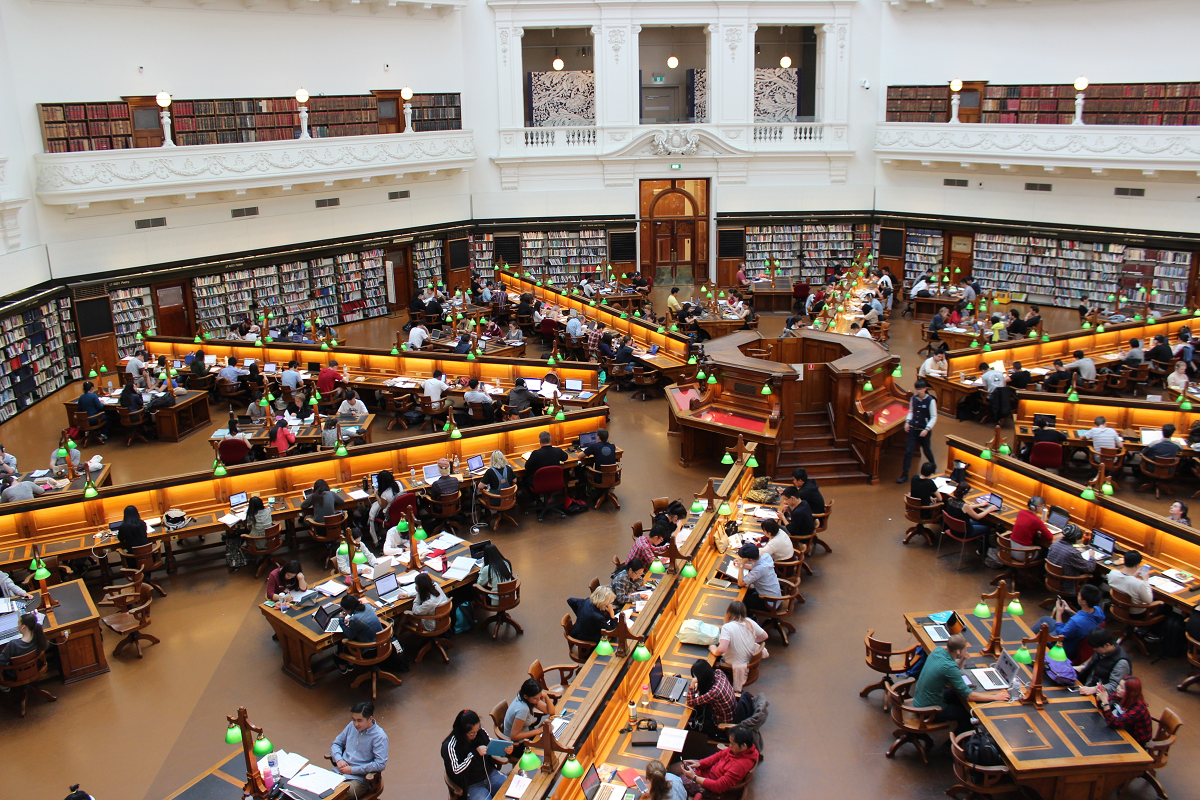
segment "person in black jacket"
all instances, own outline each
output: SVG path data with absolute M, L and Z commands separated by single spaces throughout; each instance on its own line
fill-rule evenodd
M 799 490 L 800 498 L 804 500 L 814 514 L 821 514 L 826 512 L 826 503 L 820 491 L 817 481 L 809 477 L 806 470 L 802 467 L 797 467 L 792 474 L 792 485 Z
M 539 435 L 540 447 L 529 455 L 526 460 L 523 481 L 527 490 L 531 492 L 533 479 L 539 469 L 544 467 L 560 465 L 568 460 L 568 454 L 561 449 L 551 445 L 551 437 L 549 431 L 542 431 Z
M 588 598 L 569 598 L 567 602 L 572 611 L 576 614 L 576 620 L 570 634 L 572 638 L 589 642 L 599 642 L 602 635 L 615 629 L 617 621 L 613 606 L 616 596 L 611 587 L 602 584 L 595 589 Z
M 459 787 L 467 800 L 477 800 L 481 798 L 491 798 L 505 783 L 505 775 L 490 766 L 486 753 L 491 739 L 482 727 L 479 715 L 471 709 L 459 711 L 454 721 L 452 731 L 441 744 L 441 753 L 447 780 Z M 504 750 L 511 755 L 511 746 Z
M 617 449 L 615 445 L 609 443 L 609 433 L 607 429 L 598 429 L 597 434 L 599 441 L 584 450 L 584 456 L 588 464 L 596 468 L 617 463 Z
M 1016 389 L 1022 390 L 1027 389 L 1032 381 L 1031 373 L 1023 368 L 1020 362 L 1014 362 L 1012 370 L 1009 377 L 1009 385 Z
M 1174 353 L 1165 336 L 1158 335 L 1154 337 L 1155 344 L 1146 355 L 1147 360 L 1154 361 L 1166 364 L 1174 361 Z M 85 384 L 85 390 L 88 385 L 89 384 Z
M 117 537 L 122 549 L 128 552 L 135 547 L 147 544 L 148 540 L 146 525 L 135 506 L 130 505 L 125 507 L 122 521 L 117 531 Z
M 1007 327 L 1008 334 L 1010 339 L 1022 338 L 1026 336 L 1029 330 L 1029 325 L 1020 315 L 1019 309 L 1014 308 L 1009 311 L 1009 321 Z
M 376 634 L 383 630 L 383 625 L 372 608 L 353 595 L 346 594 L 340 599 L 341 615 L 341 631 L 346 641 L 352 641 L 358 643 L 376 641 Z M 350 669 L 350 664 L 340 658 L 336 659 L 338 670 L 345 675 Z M 368 659 L 376 655 L 376 648 L 371 648 L 363 651 L 363 656 Z M 350 649 L 340 642 L 338 648 L 338 653 L 348 653 Z
M 920 500 L 922 506 L 929 506 L 933 505 L 937 496 L 937 488 L 932 476 L 935 470 L 935 465 L 926 461 L 921 467 L 920 476 L 911 478 L 909 496 Z M 922 509 L 921 519 L 932 519 L 932 514 Z
M 1046 419 L 1038 417 L 1035 421 L 1032 433 L 1033 437 L 1032 443 L 1022 454 L 1022 459 L 1028 461 L 1034 444 L 1045 441 L 1061 445 L 1066 443 L 1068 438 L 1063 432 L 1055 428 L 1048 427 Z
M 621 338 L 619 347 L 614 358 L 614 363 L 631 363 L 633 356 L 632 339 L 627 335 Z
M 136 412 L 144 407 L 144 400 L 133 381 L 129 381 L 122 389 L 118 402 L 121 407 L 127 408 L 132 412 Z
M 1069 382 L 1071 377 L 1070 373 L 1064 369 L 1064 362 L 1060 359 L 1055 359 L 1053 363 L 1053 370 L 1045 375 L 1042 380 L 1043 389 L 1048 391 L 1062 383 Z
M 789 536 L 796 537 L 804 537 L 812 535 L 815 530 L 815 522 L 811 509 L 805 501 L 801 498 L 799 490 L 794 487 L 786 487 L 783 492 L 784 504 L 788 520 L 786 527 Z
M 107 441 L 108 423 L 105 408 L 98 395 L 94 390 L 94 384 L 90 381 L 85 381 L 83 385 L 83 392 L 77 401 L 77 407 L 79 411 L 87 412 L 88 418 L 88 424 L 92 426 L 98 425 L 98 432 L 102 442 Z

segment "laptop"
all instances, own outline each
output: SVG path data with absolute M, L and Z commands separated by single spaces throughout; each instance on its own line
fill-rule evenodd
M 1061 530 L 1067 524 L 1071 521 L 1069 515 L 1060 510 L 1056 509 L 1049 513 L 1046 521 L 1047 525 Z
M 661 658 L 657 658 L 651 670 L 649 676 L 649 685 L 654 696 L 677 704 L 689 685 L 689 680 L 677 675 L 664 676 Z
M 951 636 L 945 627 L 941 625 L 924 625 L 923 629 L 935 643 L 939 643 L 947 641 Z
M 482 560 L 485 548 L 491 544 L 491 539 L 469 543 L 469 557 L 474 560 Z
M 177 370 L 182 368 L 183 366 L 182 362 L 178 360 L 175 360 L 172 362 L 173 368 Z
M 623 783 L 602 783 L 594 763 L 589 768 L 581 783 L 581 787 L 585 800 L 621 800 L 626 796 L 627 788 Z
M 565 386 L 566 390 L 575 392 L 582 391 L 583 387 L 582 379 L 565 379 Z
M 1102 561 L 1110 559 L 1114 556 L 1115 548 L 1115 539 L 1111 536 L 1097 529 L 1093 529 L 1090 545 L 1090 549 L 1084 551 L 1085 557 L 1089 556 Z
M 598 433 L 593 431 L 581 433 L 579 439 L 579 445 L 580 449 L 585 449 L 590 446 L 598 443 L 599 440 Z
M 540 391 L 542 384 L 542 380 L 534 378 L 526 378 L 525 380 L 526 388 L 530 391 L 535 393 Z
M 399 597 L 400 593 L 398 578 L 393 571 L 379 577 L 375 583 L 375 587 L 379 593 L 380 601 L 386 604 L 392 603 Z
M 277 364 L 273 362 L 264 365 L 264 374 L 274 374 L 277 370 Z
M 970 672 L 972 676 L 985 691 L 994 691 L 1008 688 L 1017 673 L 1017 664 L 1008 652 L 1003 652 L 993 667 L 971 669 Z
M 321 366 L 319 362 L 308 362 L 307 367 L 307 371 L 311 373 L 319 373 Z
M 993 506 L 1000 512 L 1004 510 L 1004 502 L 1002 496 L 996 493 L 992 493 L 980 498 L 980 502 L 986 502 Z
M 302 497 L 304 501 L 308 500 L 311 495 L 312 495 L 314 491 L 312 488 L 303 490 Z
M 1040 421 L 1044 420 L 1047 428 L 1054 428 L 1056 425 L 1056 416 L 1049 414 L 1034 414 L 1033 423 L 1036 427 Z
M 240 492 L 230 496 L 230 512 L 235 515 L 240 514 L 244 514 L 248 506 L 248 492 Z
M 253 424 L 253 418 L 249 415 L 238 415 L 237 418 L 239 425 L 249 424 Z
M 321 606 L 314 614 L 314 619 L 319 629 L 325 633 L 336 633 L 341 631 L 340 618 L 329 610 L 331 607 L 337 610 L 338 606 Z
M 467 461 L 467 467 L 470 473 L 481 472 L 485 469 L 484 460 L 482 455 L 475 455 L 469 457 Z
M 423 468 L 423 478 L 426 483 L 431 484 L 440 479 L 441 475 L 438 465 L 436 464 L 425 465 Z
M 0 644 L 19 637 L 18 626 L 20 617 L 23 612 L 16 611 L 0 615 Z
M 658 354 L 659 348 L 659 344 L 655 344 L 651 346 L 649 353 L 650 356 L 654 356 Z
M 207 366 L 215 366 L 217 362 L 217 355 L 204 355 L 204 364 Z

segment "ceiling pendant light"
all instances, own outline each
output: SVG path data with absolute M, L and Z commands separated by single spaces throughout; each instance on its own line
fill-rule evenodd
M 780 62 L 780 68 L 787 69 L 791 67 L 792 61 L 790 57 L 786 55 L 781 57 Z
M 669 56 L 666 63 L 667 63 L 668 68 L 673 69 L 677 68 L 679 64 L 679 59 L 675 55 Z
M 565 63 L 558 53 L 558 49 L 556 47 L 555 53 L 555 57 L 552 63 L 553 69 L 556 71 L 560 71 L 564 69 Z

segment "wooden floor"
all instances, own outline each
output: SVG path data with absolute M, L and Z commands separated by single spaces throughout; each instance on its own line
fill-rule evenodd
M 75 781 L 99 800 L 158 800 L 225 756 L 224 717 L 244 704 L 275 745 L 317 759 L 346 722 L 349 704 L 363 697 L 344 677 L 330 676 L 315 689 L 305 689 L 281 673 L 279 650 L 257 608 L 264 582 L 211 563 L 187 567 L 162 582 L 169 596 L 154 600 L 152 631 L 163 643 L 146 648 L 144 659 L 110 657 L 112 673 L 68 686 L 47 685 L 60 699 L 52 705 L 33 699 L 26 720 L 0 704 L 0 744 L 5 752 L 1 797 L 59 799 Z M 857 692 L 875 678 L 863 663 L 862 637 L 869 626 L 881 637 L 905 644 L 902 612 L 972 605 L 994 573 L 979 566 L 955 572 L 955 558 L 935 562 L 932 549 L 918 543 L 903 546 L 902 489 L 893 483 L 901 453 L 890 451 L 879 486 L 831 486 L 825 495 L 838 501 L 829 539 L 836 552 L 812 559 L 815 575 L 806 579 L 790 649 L 773 639 L 759 682 L 752 688 L 770 699 L 770 718 L 764 730 L 766 761 L 756 774 L 749 798 L 937 798 L 954 782 L 948 749 L 937 749 L 925 767 L 910 747 L 892 760 L 884 758 L 892 728 L 878 693 L 861 700 Z M 444 798 L 438 747 L 458 709 L 470 706 L 484 715 L 498 700 L 512 700 L 533 658 L 552 664 L 568 660 L 558 620 L 567 609 L 565 598 L 583 594 L 591 577 L 608 575 L 611 554 L 627 552 L 631 522 L 647 519 L 651 496 L 689 497 L 718 466 L 678 467 L 678 441 L 666 437 L 664 400 L 630 401 L 627 394 L 611 393 L 613 441 L 626 450 L 620 512 L 610 509 L 538 524 L 532 516 L 494 536 L 523 581 L 523 603 L 514 615 L 526 628 L 523 637 L 506 632 L 497 643 L 477 632 L 455 637 L 449 665 L 429 660 L 403 675 L 404 686 L 381 688 L 377 717 L 391 738 L 388 800 Z M 1152 713 L 1171 706 L 1185 722 L 1170 765 L 1160 776 L 1173 799 L 1200 796 L 1200 692 L 1182 696 L 1173 688 L 1188 672 L 1182 658 L 1152 664 L 1139 657 L 1133 670 L 1144 679 Z M 108 445 L 98 449 L 111 462 L 117 483 L 195 470 L 212 462 L 204 433 L 178 444 Z M 52 398 L 0 428 L 0 440 L 25 464 L 47 460 L 63 418 L 61 398 Z M 919 328 L 907 319 L 892 326 L 892 351 L 902 356 L 906 386 L 916 374 Z M 378 320 L 343 327 L 341 334 L 352 344 L 386 346 L 400 321 Z M 937 430 L 984 441 L 991 430 L 941 418 Z M 1169 502 L 1127 491 L 1122 496 L 1164 513 Z M 1138 781 L 1126 796 L 1151 799 L 1154 793 Z M 782 317 L 767 317 L 763 333 L 778 332 Z M 1065 328 L 1074 313 L 1052 312 L 1052 321 Z M 315 574 L 311 549 L 299 556 Z M 377 424 L 377 441 L 388 436 Z M 106 637 L 110 654 L 117 637 Z M 214 408 L 214 428 L 223 416 Z

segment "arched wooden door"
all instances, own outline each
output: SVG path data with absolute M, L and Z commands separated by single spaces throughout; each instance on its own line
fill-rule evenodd
M 688 284 L 707 280 L 707 180 L 680 181 L 643 181 L 643 263 L 651 267 L 655 284 Z M 646 198 L 647 191 L 652 195 Z

